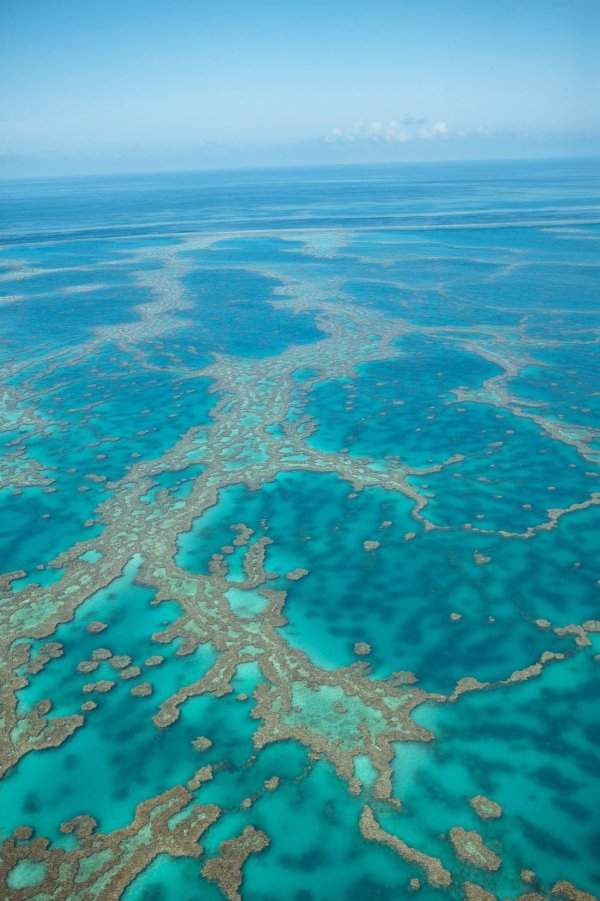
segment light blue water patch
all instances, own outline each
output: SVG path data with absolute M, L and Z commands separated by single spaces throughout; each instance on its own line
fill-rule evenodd
M 138 346 L 144 355 L 147 361 L 154 370 L 170 373 L 172 378 L 179 376 L 189 378 L 189 371 L 197 372 L 204 367 L 214 362 L 208 345 L 200 346 L 190 341 L 190 335 L 188 331 L 189 320 L 178 328 L 174 317 L 170 322 L 169 329 L 164 335 L 150 336 L 139 342 Z
M 85 526 L 101 498 L 93 488 L 84 494 L 76 492 L 70 496 L 70 503 L 67 507 L 58 493 L 47 494 L 43 488 L 25 488 L 17 497 L 8 489 L 0 489 L 0 542 L 13 570 L 20 569 L 32 574 L 39 564 L 47 564 L 59 554 L 80 540 L 86 540 L 99 536 L 104 527 L 98 524 Z M 37 581 L 37 572 L 33 581 Z
M 391 316 L 404 318 L 413 316 L 415 311 L 423 302 L 422 292 L 412 289 L 408 289 L 403 285 L 396 284 L 392 281 L 386 282 L 377 279 L 378 273 L 373 272 L 373 278 L 364 277 L 360 280 L 350 278 L 344 281 L 343 286 L 344 295 L 354 303 L 373 309 Z M 428 298 L 428 307 L 438 306 L 443 309 L 443 298 L 432 293 Z
M 144 446 L 151 443 L 155 449 L 153 456 L 159 456 L 162 449 L 174 444 L 180 433 L 191 427 L 209 423 L 208 412 L 218 398 L 208 395 L 210 381 L 203 377 L 184 379 L 175 374 L 159 369 L 132 369 L 132 358 L 122 357 L 113 345 L 107 345 L 103 350 L 65 367 L 60 375 L 55 374 L 36 382 L 42 394 L 39 401 L 42 412 L 68 425 L 86 426 L 90 433 L 90 441 L 112 440 L 109 457 L 119 454 L 120 450 L 113 438 L 136 446 L 127 448 L 130 454 L 135 451 L 142 456 L 150 456 Z
M 560 422 L 573 423 L 595 428 L 600 412 L 600 398 L 597 388 L 597 348 L 593 342 L 588 342 L 582 335 L 579 341 L 574 335 L 572 341 L 564 340 L 559 347 L 532 347 L 532 353 L 542 366 L 529 366 L 510 382 L 510 390 L 520 396 L 548 405 L 542 411 L 543 415 L 548 415 Z
M 5 341 L 9 342 L 15 356 L 22 357 L 24 343 L 30 348 L 40 344 L 54 350 L 76 345 L 94 337 L 94 331 L 97 327 L 125 325 L 139 319 L 133 309 L 137 304 L 147 303 L 152 299 L 147 290 L 133 285 L 122 285 L 118 287 L 102 287 L 93 291 L 74 294 L 50 293 L 42 297 L 20 300 L 16 304 L 0 305 L 0 325 Z M 19 291 L 26 290 L 27 280 L 19 283 Z
M 269 356 L 280 352 L 290 344 L 304 344 L 319 340 L 321 336 L 312 318 L 305 314 L 294 314 L 287 310 L 277 308 L 271 303 L 277 283 L 274 279 L 256 274 L 246 269 L 201 269 L 186 277 L 185 281 L 190 298 L 194 300 L 194 326 L 187 330 L 188 340 L 197 346 L 209 348 L 212 352 L 231 353 L 241 356 Z M 191 312 L 187 309 L 184 317 L 189 318 Z
M 36 269 L 30 271 L 26 268 L 17 271 L 15 278 L 2 280 L 3 292 L 9 295 L 23 295 L 38 303 L 40 310 L 45 312 L 46 308 L 44 299 L 46 295 L 56 295 L 69 296 L 71 289 L 84 288 L 90 284 L 104 287 L 117 286 L 127 291 L 131 286 L 130 273 L 121 267 L 96 265 L 80 267 L 76 266 L 40 272 Z M 78 304 L 78 297 L 71 297 L 71 303 Z M 20 305 L 28 300 L 14 301 Z
M 91 549 L 80 555 L 80 559 L 92 564 L 97 562 L 102 559 L 103 555 L 99 550 L 95 549 Z
M 61 746 L 23 757 L 0 785 L 4 835 L 25 823 L 54 841 L 64 841 L 57 827 L 76 815 L 86 813 L 97 818 L 101 831 L 111 831 L 132 821 L 137 803 L 174 785 L 186 782 L 200 764 L 192 742 L 212 720 L 211 704 L 203 704 L 208 715 L 196 718 L 186 711 L 186 716 L 167 729 L 158 729 L 151 720 L 161 701 L 202 676 L 217 658 L 210 646 L 201 646 L 193 655 L 177 656 L 179 641 L 166 645 L 152 640 L 182 614 L 174 601 L 151 606 L 155 591 L 134 583 L 140 561 L 133 560 L 121 577 L 80 605 L 72 622 L 59 627 L 52 637 L 63 645 L 63 656 L 52 661 L 36 676 L 28 676 L 29 685 L 18 693 L 20 710 L 30 710 L 41 698 L 52 698 L 51 718 L 78 713 L 83 702 L 94 699 L 99 706 L 86 715 L 86 724 Z M 102 661 L 94 672 L 77 672 L 78 662 L 92 659 L 93 651 L 105 647 L 116 657 L 127 655 L 142 671 L 139 676 L 124 681 L 109 661 Z M 117 684 L 107 693 L 83 692 L 83 685 L 109 679 Z M 131 697 L 131 686 L 149 680 L 154 689 L 150 697 Z M 99 634 L 86 631 L 89 622 L 104 622 L 108 627 Z M 144 663 L 157 653 L 166 659 L 157 666 Z M 33 658 L 39 645 L 46 639 L 34 643 Z
M 244 512 L 246 517 L 255 521 L 260 514 L 261 506 L 261 495 L 257 492 L 251 493 L 242 485 L 236 485 L 219 492 L 218 503 L 206 509 L 200 518 L 196 518 L 189 532 L 181 534 L 178 539 L 178 552 L 176 558 L 178 565 L 194 573 L 208 572 L 208 563 L 215 548 L 219 549 L 225 546 L 231 546 L 238 533 L 230 527 L 241 522 L 242 502 L 247 500 L 249 507 Z
M 263 611 L 267 604 L 267 600 L 261 596 L 258 591 L 250 589 L 243 590 L 234 586 L 225 591 L 225 596 L 233 612 L 238 616 L 245 618 L 256 618 Z
M 481 568 L 481 577 L 485 582 L 484 593 L 494 592 L 494 597 L 500 597 L 503 591 L 525 615 L 533 619 L 549 619 L 554 624 L 560 626 L 595 618 L 598 610 L 597 559 L 597 544 L 600 525 L 600 510 L 595 506 L 561 518 L 556 527 L 549 531 L 539 531 L 532 538 L 488 543 L 484 536 L 479 536 L 478 545 L 482 548 L 488 547 L 492 561 Z
M 590 464 L 581 457 L 574 448 L 543 433 L 537 424 L 529 420 L 507 414 L 492 413 L 495 408 L 477 409 L 478 405 L 465 404 L 448 408 L 450 416 L 464 418 L 471 426 L 473 435 L 479 446 L 460 451 L 461 443 L 449 445 L 459 453 L 465 453 L 465 459 L 454 466 L 423 476 L 408 476 L 409 483 L 421 489 L 429 500 L 427 515 L 436 525 L 462 526 L 466 524 L 477 528 L 520 532 L 547 521 L 550 509 L 564 509 L 587 500 L 594 489 L 596 480 L 588 475 Z M 496 414 L 502 417 L 494 422 Z
M 173 897 L 180 901 L 197 901 L 201 897 L 203 901 L 222 901 L 223 895 L 216 882 L 210 882 L 200 876 L 204 860 L 184 857 L 173 857 L 160 853 L 150 865 L 143 870 L 125 890 L 121 897 L 123 901 L 170 901 Z
M 239 522 L 252 529 L 251 543 L 264 534 L 274 542 L 266 547 L 266 569 L 281 578 L 268 584 L 288 592 L 284 613 L 289 623 L 282 632 L 288 641 L 306 651 L 312 659 L 328 668 L 356 661 L 354 642 L 365 641 L 373 648 L 368 660 L 378 675 L 400 670 L 414 671 L 427 689 L 450 691 L 461 676 L 468 674 L 484 680 L 506 678 L 513 670 L 529 665 L 545 650 L 565 648 L 565 640 L 538 629 L 530 620 L 548 615 L 555 617 L 564 597 L 559 581 L 550 597 L 541 595 L 537 572 L 530 563 L 537 558 L 537 541 L 547 541 L 559 572 L 572 571 L 561 554 L 562 533 L 542 533 L 531 541 L 501 539 L 472 533 L 424 532 L 410 516 L 411 503 L 404 497 L 378 488 L 366 489 L 354 497 L 350 486 L 332 476 L 301 473 L 282 475 L 256 492 L 237 485 L 220 492 L 218 504 L 197 519 L 190 532 L 181 537 L 177 561 L 190 572 L 208 572 L 210 557 L 232 543 L 237 531 L 230 527 Z M 588 565 L 576 569 L 577 598 L 582 609 L 589 609 L 593 587 Z M 242 580 L 243 547 L 225 557 L 232 581 Z M 308 574 L 296 581 L 281 577 L 295 569 L 308 570 Z M 374 551 L 364 550 L 364 540 L 380 543 Z M 490 562 L 477 564 L 477 555 Z M 459 622 L 450 616 L 459 613 Z
M 33 571 L 32 571 L 25 577 L 13 580 L 11 584 L 11 588 L 12 592 L 18 592 L 29 585 L 34 583 L 43 587 L 47 587 L 53 584 L 60 579 L 61 579 L 65 572 L 63 568 L 55 568 L 38 563 Z M 94 553 L 90 550 L 89 554 Z
M 385 264 L 385 282 L 380 281 L 381 275 L 361 264 L 361 281 L 347 281 L 344 291 L 364 303 L 410 320 L 431 323 L 462 323 L 517 324 L 519 315 L 543 308 L 546 317 L 531 324 L 538 332 L 541 327 L 551 337 L 557 333 L 556 321 L 547 321 L 548 312 L 560 314 L 567 310 L 594 311 L 597 278 L 596 259 L 585 230 L 581 236 L 572 236 L 568 245 L 549 229 L 529 227 L 516 229 L 454 229 L 450 232 L 418 233 L 388 233 L 382 243 L 378 234 L 363 236 L 352 244 L 352 250 L 361 256 L 361 263 L 374 258 Z
M 452 252 L 465 258 L 474 254 L 494 254 L 495 258 L 507 263 L 524 264 L 533 261 L 553 263 L 573 262 L 597 264 L 596 244 L 588 238 L 598 235 L 598 226 L 591 223 L 569 229 L 547 228 L 539 226 L 529 226 L 477 229 L 457 228 L 447 231 L 401 233 L 398 239 L 404 242 L 408 233 L 421 244 L 426 242 L 432 252 Z M 393 234 L 384 238 L 388 241 L 393 238 Z
M 329 763 L 322 760 L 313 765 L 308 775 L 300 781 L 287 781 L 271 795 L 258 800 L 252 808 L 252 822 L 270 837 L 270 847 L 260 855 L 252 856 L 246 863 L 244 889 L 248 897 L 259 894 L 269 901 L 285 897 L 292 881 L 298 898 L 378 898 L 403 897 L 407 894 L 410 877 L 423 877 L 423 871 L 405 862 L 392 850 L 371 842 L 365 842 L 358 829 L 362 800 L 351 797 Z M 424 886 L 423 893 L 427 899 L 438 897 L 438 893 Z
M 320 370 L 312 368 L 303 367 L 296 370 L 292 373 L 293 380 L 299 383 L 302 383 L 309 380 L 318 375 Z
M 346 254 L 343 245 L 339 247 L 332 260 L 324 245 L 336 241 L 335 233 L 320 232 L 307 235 L 303 242 L 289 235 L 280 237 L 266 234 L 258 236 L 242 236 L 222 239 L 212 243 L 207 249 L 189 252 L 201 267 L 236 269 L 241 266 L 262 276 L 268 275 L 275 270 L 285 283 L 288 279 L 294 281 L 300 276 L 304 282 L 321 291 L 325 288 L 325 295 L 331 291 L 331 276 L 335 277 L 336 281 L 353 274 L 356 267 L 356 258 Z M 362 266 L 370 267 L 369 261 L 361 260 Z M 286 294 L 284 286 L 278 293 Z
M 398 358 L 357 366 L 357 377 L 321 382 L 315 385 L 302 412 L 311 415 L 318 427 L 307 442 L 322 451 L 337 452 L 343 449 L 354 456 L 397 457 L 403 464 L 419 468 L 439 463 L 456 453 L 468 454 L 486 442 L 485 437 L 478 440 L 477 433 L 495 434 L 499 432 L 494 410 L 471 408 L 463 422 L 454 407 L 447 406 L 455 400 L 454 388 L 475 388 L 501 370 L 477 355 L 415 336 L 409 336 L 398 343 Z
M 574 265 L 563 260 L 559 265 L 534 261 L 525 266 L 515 268 L 503 276 L 499 286 L 485 285 L 488 289 L 487 297 L 490 302 L 498 302 L 498 295 L 501 291 L 501 303 L 506 310 L 511 306 L 517 311 L 539 311 L 569 309 L 579 311 L 594 311 L 597 295 L 598 267 Z M 482 289 L 481 296 L 486 298 L 486 292 Z
M 198 801 L 217 803 L 225 813 L 206 833 L 205 842 L 206 854 L 212 856 L 217 854 L 221 843 L 233 837 L 247 825 L 255 822 L 255 805 L 260 798 L 264 798 L 264 804 L 268 807 L 273 796 L 264 784 L 275 778 L 280 784 L 288 784 L 300 781 L 308 768 L 307 750 L 297 742 L 287 740 L 267 747 L 258 755 L 251 757 L 242 771 L 235 770 L 231 767 L 219 768 L 214 772 L 212 780 L 202 786 L 198 795 Z M 244 799 L 253 799 L 252 807 L 242 807 Z
M 477 830 L 505 861 L 497 877 L 479 872 L 477 881 L 502 897 L 513 896 L 520 890 L 519 869 L 534 868 L 544 893 L 565 871 L 577 873 L 577 884 L 586 891 L 596 891 L 598 850 L 592 819 L 600 799 L 600 782 L 594 757 L 598 730 L 592 700 L 598 690 L 598 668 L 590 654 L 579 654 L 565 663 L 548 667 L 539 678 L 487 692 L 463 695 L 455 706 L 437 708 L 429 719 L 437 740 L 405 755 L 401 748 L 395 760 L 394 792 L 402 801 L 407 814 L 406 820 L 415 837 L 444 853 L 444 842 L 439 840 L 454 825 Z M 504 813 L 498 820 L 480 821 L 467 801 L 479 793 L 499 803 Z
M 10 870 L 7 876 L 7 884 L 9 888 L 16 891 L 31 888 L 39 884 L 45 877 L 47 870 L 47 864 L 43 861 L 36 861 L 26 859 L 18 861 L 16 865 Z
M 5 429 L 0 435 L 0 446 L 6 454 L 15 453 L 14 447 L 19 443 L 21 433 L 19 429 L 9 429 L 7 422 L 5 425 Z M 17 418 L 13 412 L 14 419 Z M 7 415 L 8 411 L 4 414 Z
M 81 240 L 56 236 L 54 240 L 28 242 L 24 239 L 0 247 L 0 260 L 7 259 L 7 268 L 14 268 L 15 264 L 44 269 L 55 269 L 61 267 L 93 266 L 109 263 L 118 265 L 132 256 L 138 251 L 150 248 L 173 247 L 180 243 L 177 239 L 164 237 L 164 239 L 147 237 L 141 240 L 125 236 L 120 239 L 104 239 L 100 238 Z
M 190 256 L 201 264 L 205 263 L 216 267 L 230 265 L 239 266 L 245 264 L 266 266 L 280 260 L 285 253 L 286 262 L 306 263 L 306 258 L 302 253 L 303 245 L 301 241 L 284 239 L 271 235 L 220 238 L 212 243 L 204 250 L 183 251 L 182 258 Z
M 382 266 L 369 266 L 360 261 L 360 278 L 356 278 L 356 265 L 347 274 L 347 279 L 343 284 L 344 295 L 363 306 L 371 307 L 389 315 L 400 317 L 418 326 L 448 326 L 460 322 L 462 327 L 479 325 L 496 326 L 518 325 L 519 315 L 509 307 L 501 307 L 496 286 L 506 267 L 504 263 L 492 264 L 479 260 L 477 256 L 460 260 L 445 259 L 425 253 L 421 256 L 411 255 L 385 261 L 385 280 L 382 280 Z
M 133 375 L 112 347 L 99 353 L 38 381 L 38 412 L 48 424 L 40 433 L 29 437 L 23 428 L 21 461 L 41 466 L 53 483 L 47 488 L 24 488 L 19 495 L 5 488 L 0 494 L 0 506 L 3 510 L 0 532 L 15 568 L 32 569 L 38 562 L 47 562 L 79 540 L 86 540 L 98 534 L 102 528 L 89 525 L 99 504 L 112 495 L 111 481 L 121 479 L 134 464 L 142 459 L 159 458 L 191 427 L 207 424 L 215 396 L 208 393 L 209 379 L 180 380 L 160 371 L 144 370 Z M 179 486 L 174 495 L 181 500 L 191 488 L 190 481 Z M 188 478 L 182 474 L 175 481 Z
M 190 465 L 184 469 L 172 471 L 166 470 L 159 472 L 152 477 L 154 486 L 139 498 L 141 502 L 147 504 L 156 504 L 161 492 L 167 492 L 169 497 L 178 500 L 186 499 L 193 489 L 195 480 L 202 472 L 204 468 L 199 465 Z

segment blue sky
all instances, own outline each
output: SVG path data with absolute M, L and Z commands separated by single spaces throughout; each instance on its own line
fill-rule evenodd
M 287 164 L 593 154 L 600 153 L 600 37 L 600 0 L 301 0 L 102 0 L 0 0 L 0 176 Z

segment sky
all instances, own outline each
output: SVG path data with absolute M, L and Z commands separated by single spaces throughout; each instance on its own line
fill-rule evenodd
M 288 165 L 547 156 L 600 155 L 600 0 L 118 0 L 0 0 L 0 177 Z

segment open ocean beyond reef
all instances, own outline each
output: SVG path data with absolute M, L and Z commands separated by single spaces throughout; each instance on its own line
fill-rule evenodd
M 171 174 L 4 182 L 0 186 L 0 898 L 106 901 L 334 901 L 546 899 L 585 901 L 600 894 L 600 541 L 599 183 L 592 159 Z

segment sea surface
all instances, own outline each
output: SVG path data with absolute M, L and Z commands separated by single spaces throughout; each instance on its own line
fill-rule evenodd
M 2 899 L 142 901 L 334 901 L 548 899 L 586 901 L 600 894 L 600 383 L 599 342 L 600 189 L 597 160 L 566 160 L 174 174 L 3 182 L 0 189 L 0 891 Z

